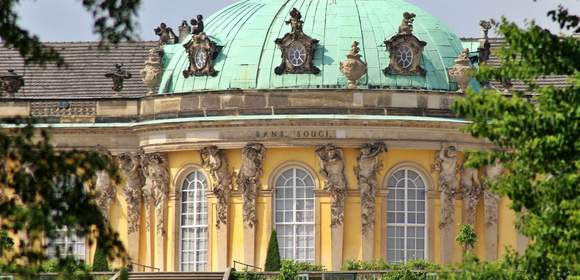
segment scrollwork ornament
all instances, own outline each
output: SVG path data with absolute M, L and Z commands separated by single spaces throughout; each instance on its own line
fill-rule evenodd
M 324 179 L 324 190 L 330 191 L 331 199 L 331 227 L 342 225 L 344 218 L 344 202 L 347 189 L 347 181 L 344 172 L 344 166 L 343 153 L 341 149 L 332 144 L 323 145 L 317 146 L 316 151 L 319 161 L 321 167 L 319 172 Z
M 479 178 L 479 170 L 465 166 L 465 162 L 461 169 L 461 188 L 463 193 L 464 205 L 466 216 L 466 223 L 473 226 L 475 225 L 476 207 L 482 193 L 482 187 Z
M 237 185 L 242 192 L 243 206 L 243 219 L 246 226 L 252 228 L 256 225 L 256 195 L 262 173 L 262 169 L 265 152 L 265 148 L 262 144 L 256 143 L 250 143 L 245 146 L 242 151 L 242 164 L 236 180 Z
M 375 200 L 378 183 L 377 182 L 377 174 L 382 167 L 382 162 L 379 158 L 381 153 L 386 152 L 386 145 L 382 142 L 375 143 L 368 143 L 363 145 L 357 158 L 357 165 L 354 170 L 358 181 L 360 191 L 362 227 L 363 233 L 371 232 L 374 228 L 375 218 Z
M 219 228 L 222 224 L 227 226 L 228 220 L 228 207 L 229 199 L 232 183 L 232 174 L 230 173 L 228 164 L 224 152 L 215 146 L 209 146 L 202 149 L 200 154 L 201 154 L 202 163 L 204 168 L 210 175 L 212 179 L 212 191 L 217 199 L 217 216 L 216 227 Z

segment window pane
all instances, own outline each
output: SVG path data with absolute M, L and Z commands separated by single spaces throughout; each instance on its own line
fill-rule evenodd
M 408 169 L 401 169 L 392 174 L 386 181 L 389 188 L 387 206 L 387 261 L 392 262 L 403 262 L 409 260 L 424 258 L 425 238 L 425 216 L 426 188 L 425 183 L 419 173 Z
M 207 191 L 207 181 L 204 175 L 201 171 L 197 170 L 190 174 L 184 182 L 181 188 L 181 193 L 182 201 L 181 205 L 180 244 L 180 267 L 182 271 L 205 271 L 207 268 L 207 237 L 208 235 L 207 198 L 205 194 Z
M 291 168 L 286 170 L 275 180 L 276 184 L 274 187 L 276 209 L 281 211 L 276 211 L 275 222 L 275 227 L 277 231 L 280 250 L 280 254 L 283 259 L 291 259 L 310 262 L 314 262 L 314 181 L 311 175 L 305 170 L 298 168 Z

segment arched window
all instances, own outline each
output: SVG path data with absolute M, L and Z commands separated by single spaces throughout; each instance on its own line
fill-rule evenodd
M 49 259 L 68 256 L 72 257 L 78 261 L 84 261 L 86 257 L 86 245 L 85 238 L 81 236 L 78 236 L 73 232 L 70 231 L 65 227 L 61 229 L 57 229 L 56 234 L 56 238 L 50 240 L 47 249 L 47 255 Z
M 277 233 L 281 258 L 286 259 L 291 259 L 303 262 L 314 262 L 314 255 L 315 251 L 314 242 L 315 238 L 314 211 L 314 192 L 315 186 L 313 177 L 304 169 L 297 167 L 293 167 L 287 169 L 278 176 L 275 181 L 275 226 Z
M 180 228 L 180 270 L 188 272 L 206 271 L 208 259 L 208 227 L 207 200 L 206 196 L 207 186 L 207 179 L 201 171 L 195 170 L 186 177 L 181 187 Z
M 426 196 L 427 190 L 425 182 L 419 173 L 411 169 L 406 168 L 402 168 L 393 173 L 389 178 L 387 184 L 388 189 L 387 208 L 387 262 L 404 262 L 408 260 L 424 259 L 426 250 Z

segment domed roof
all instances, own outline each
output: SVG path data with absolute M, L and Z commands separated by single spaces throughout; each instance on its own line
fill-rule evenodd
M 368 65 L 368 73 L 359 80 L 359 88 L 406 88 L 410 89 L 454 91 L 458 88 L 450 79 L 447 72 L 462 49 L 462 44 L 458 37 L 439 20 L 416 6 L 401 0 L 242 0 L 219 11 L 205 20 L 205 33 L 222 48 L 214 61 L 216 76 L 196 76 L 185 78 L 183 72 L 189 64 L 187 51 L 182 44 L 166 45 L 164 49 L 164 71 L 159 93 L 224 90 L 233 89 L 271 89 L 346 88 L 347 81 L 339 68 L 340 61 L 345 60 L 353 42 L 358 40 L 362 58 Z M 281 51 L 274 41 L 292 30 L 285 22 L 290 18 L 289 13 L 295 7 L 302 15 L 304 33 L 319 41 L 312 63 L 321 71 L 317 74 L 293 74 L 275 75 L 274 70 L 282 62 Z M 426 43 L 420 65 L 426 72 L 426 76 L 406 76 L 385 74 L 382 70 L 389 66 L 389 57 L 384 42 L 398 33 L 405 11 L 417 14 L 413 26 L 413 35 Z

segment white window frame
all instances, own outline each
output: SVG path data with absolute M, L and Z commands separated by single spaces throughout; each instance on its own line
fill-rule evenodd
M 310 170 L 300 165 L 291 165 L 285 167 L 276 173 L 276 175 L 272 180 L 274 194 L 273 195 L 273 207 L 272 212 L 273 228 L 276 229 L 278 237 L 280 237 L 280 233 L 277 229 L 277 225 L 286 226 L 292 226 L 294 235 L 296 238 L 298 226 L 304 225 L 305 226 L 312 226 L 312 237 L 313 241 L 312 254 L 312 259 L 306 259 L 302 260 L 297 258 L 297 240 L 295 237 L 292 247 L 293 255 L 292 259 L 298 261 L 316 263 L 316 257 L 316 201 L 314 192 L 317 188 L 316 179 Z M 312 222 L 296 222 L 296 217 L 297 213 L 296 206 L 296 201 L 297 197 L 296 192 L 296 186 L 295 181 L 293 187 L 293 211 L 292 209 L 293 217 L 293 222 L 276 222 L 277 202 L 278 199 L 277 194 L 279 190 L 277 183 L 282 174 L 289 170 L 293 170 L 292 180 L 295 180 L 297 170 L 300 170 L 306 173 L 312 181 L 313 196 L 311 198 L 313 207 L 311 211 L 313 216 Z M 279 247 L 282 248 L 282 247 L 279 241 Z M 287 199 L 284 195 L 284 200 Z
M 201 261 L 196 261 L 200 258 L 196 256 L 199 254 L 195 240 L 190 241 L 192 244 L 195 260 L 190 264 L 193 265 L 193 272 L 200 272 L 207 271 L 209 267 L 209 220 L 207 203 L 208 204 L 206 193 L 209 187 L 209 183 L 208 179 L 202 171 L 196 168 L 188 172 L 179 186 L 179 205 L 178 207 L 179 211 L 178 220 L 179 226 L 178 251 L 178 271 L 184 271 L 183 266 L 184 266 L 183 259 L 184 252 L 182 247 L 183 235 L 184 229 L 206 229 L 206 233 L 199 236 L 204 238 L 207 247 L 205 248 L 206 254 L 205 260 Z M 205 199 L 205 204 L 206 224 L 198 224 L 197 215 L 198 214 L 196 205 L 193 207 L 194 211 L 186 214 L 193 215 L 193 225 L 182 225 L 182 218 L 184 214 L 183 209 L 183 195 L 188 192 L 194 192 L 194 198 L 192 202 L 193 204 L 202 203 Z M 197 195 L 199 186 L 197 184 L 203 185 L 198 176 L 200 176 L 205 180 L 205 184 L 201 199 Z M 190 184 L 196 184 L 192 190 L 184 190 L 184 184 L 192 185 Z M 190 182 L 188 178 L 193 174 L 197 174 L 194 181 Z M 205 268 L 202 270 L 197 270 L 198 264 L 205 264 Z
M 390 194 L 391 190 L 389 183 L 393 175 L 400 171 L 404 171 L 405 172 L 403 180 L 404 180 L 404 205 L 405 223 L 396 223 L 389 222 L 388 217 L 389 210 L 388 203 L 394 202 L 388 199 L 388 194 L 386 199 L 387 203 L 385 221 L 387 228 L 387 232 L 385 232 L 385 243 L 386 241 L 385 259 L 389 262 L 389 251 L 388 242 L 389 238 L 388 231 L 388 227 L 403 227 L 404 231 L 403 246 L 403 261 L 396 261 L 396 263 L 403 263 L 410 260 L 407 255 L 408 254 L 407 243 L 408 238 L 407 233 L 407 228 L 417 228 L 423 226 L 424 230 L 423 235 L 424 242 L 423 247 L 423 259 L 428 260 L 428 239 L 429 241 L 428 232 L 429 225 L 428 214 L 428 197 L 429 191 L 428 182 L 422 172 L 415 168 L 408 166 L 404 166 L 395 169 L 388 174 L 384 183 L 387 190 Z M 422 181 L 425 189 L 424 206 L 424 224 L 410 223 L 408 221 L 408 213 L 420 213 L 416 211 L 412 212 L 408 210 L 408 204 L 409 200 L 408 196 L 409 190 L 408 184 L 409 180 L 408 171 L 414 172 Z M 413 202 L 418 202 L 418 200 L 414 198 Z
M 57 238 L 52 238 L 48 240 L 47 256 L 50 259 L 56 258 L 56 251 L 58 247 L 64 248 L 64 251 L 60 251 L 60 257 L 72 256 L 75 260 L 80 261 L 86 262 L 87 258 L 87 253 L 88 251 L 86 238 L 83 236 L 77 236 L 74 232 L 70 232 L 66 227 L 56 230 L 57 234 Z M 83 252 L 76 255 L 76 245 L 80 245 L 81 243 L 83 247 Z M 63 242 L 57 242 L 59 238 L 62 238 Z M 52 250 L 55 254 L 50 254 Z

